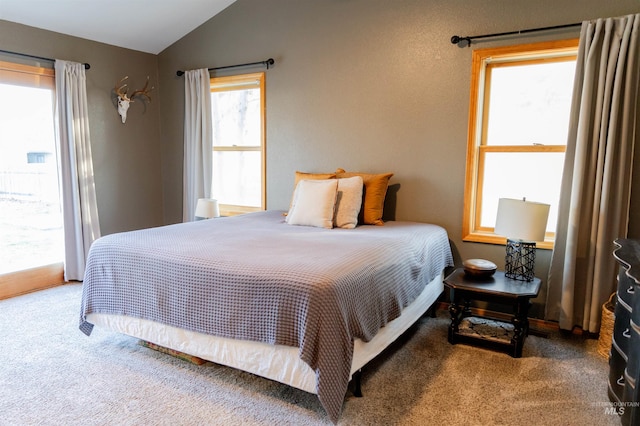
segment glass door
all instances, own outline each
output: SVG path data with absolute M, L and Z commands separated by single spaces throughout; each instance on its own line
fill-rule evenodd
M 33 275 L 37 268 L 44 267 L 45 276 L 54 271 L 52 280 L 60 280 L 64 254 L 62 217 L 59 192 L 57 159 L 54 128 L 54 81 L 53 70 L 14 64 L 0 63 L 0 118 L 0 298 L 29 291 L 28 277 Z M 27 275 L 19 275 L 27 270 Z

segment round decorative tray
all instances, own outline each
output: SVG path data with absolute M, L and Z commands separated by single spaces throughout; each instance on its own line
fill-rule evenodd
M 490 261 L 482 259 L 470 259 L 463 261 L 463 267 L 466 274 L 475 277 L 484 278 L 492 276 L 496 272 L 497 268 L 496 264 Z

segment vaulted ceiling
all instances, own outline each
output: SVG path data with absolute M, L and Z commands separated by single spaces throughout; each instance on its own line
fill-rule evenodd
M 157 54 L 232 4 L 236 0 L 0 0 L 0 19 L 122 47 L 153 54 Z

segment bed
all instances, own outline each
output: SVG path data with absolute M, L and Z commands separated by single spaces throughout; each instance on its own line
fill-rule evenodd
M 349 229 L 296 226 L 287 223 L 281 211 L 265 211 L 238 216 L 198 221 L 108 235 L 95 241 L 88 256 L 81 303 L 80 330 L 89 336 L 95 325 L 119 332 L 168 348 L 275 380 L 317 395 L 331 420 L 335 423 L 339 417 L 349 382 L 354 374 L 392 342 L 428 310 L 443 290 L 442 272 L 453 263 L 447 233 L 441 226 L 413 222 L 391 221 L 382 226 L 364 225 Z

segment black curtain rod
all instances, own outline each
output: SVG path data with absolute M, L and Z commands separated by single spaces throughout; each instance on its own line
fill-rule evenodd
M 208 69 L 209 72 L 217 70 L 227 69 L 241 67 L 258 65 L 262 65 L 269 69 L 269 67 L 275 63 L 273 58 L 266 59 L 268 60 L 249 63 L 234 65 L 209 68 Z M 185 74 L 185 71 L 179 70 L 176 72 L 177 76 L 181 76 Z
M 475 36 L 468 36 L 462 37 L 455 35 L 451 37 L 451 43 L 460 45 L 461 43 L 466 42 L 467 43 L 467 47 L 471 45 L 471 40 L 485 38 L 500 37 L 500 36 L 520 34 L 549 30 L 559 29 L 579 26 L 583 23 L 575 23 L 571 24 L 568 24 L 553 26 L 538 28 L 498 33 Z
M 26 57 L 34 59 L 47 61 L 51 62 L 55 62 L 55 59 L 44 57 L 33 55 L 16 52 L 5 50 L 0 50 L 0 53 L 3 53 L 15 55 Z M 86 69 L 90 69 L 90 64 L 86 63 L 84 63 L 84 68 Z

